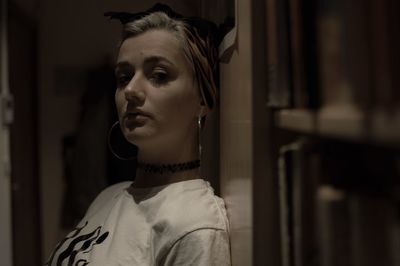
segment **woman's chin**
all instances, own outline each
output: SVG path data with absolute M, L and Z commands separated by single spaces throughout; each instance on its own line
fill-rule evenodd
M 139 147 L 147 142 L 151 139 L 151 135 L 149 131 L 144 128 L 139 127 L 137 128 L 129 129 L 125 129 L 124 131 L 124 135 L 127 141 Z

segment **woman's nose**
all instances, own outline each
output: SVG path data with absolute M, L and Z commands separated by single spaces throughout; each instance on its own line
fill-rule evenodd
M 139 78 L 135 77 L 132 78 L 132 79 L 126 87 L 124 92 L 125 94 L 125 98 L 128 102 L 132 102 L 136 105 L 142 105 L 144 102 L 145 98 L 145 94 Z

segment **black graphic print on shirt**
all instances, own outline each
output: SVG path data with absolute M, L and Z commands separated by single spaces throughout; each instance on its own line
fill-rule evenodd
M 78 227 L 68 234 L 65 239 L 60 242 L 56 247 L 48 261 L 45 265 L 54 266 L 61 266 L 64 261 L 67 262 L 67 266 L 84 266 L 89 264 L 90 262 L 84 259 L 80 259 L 76 261 L 77 256 L 82 253 L 89 253 L 94 247 L 96 245 L 102 244 L 109 234 L 109 232 L 105 232 L 101 234 L 101 226 L 99 226 L 94 230 L 86 234 L 80 234 L 85 227 L 87 226 L 88 222 L 86 222 L 82 227 Z M 58 254 L 57 259 L 54 255 Z

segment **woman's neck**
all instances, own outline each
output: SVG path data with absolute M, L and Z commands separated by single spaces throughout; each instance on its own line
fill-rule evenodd
M 175 145 L 174 149 L 167 149 L 164 144 L 163 149 L 152 147 L 139 147 L 138 156 L 138 160 L 139 164 L 136 171 L 136 176 L 134 184 L 135 187 L 144 187 L 159 186 L 182 181 L 200 178 L 200 166 L 198 146 L 196 141 L 192 140 L 187 142 L 188 144 L 183 143 L 180 145 Z M 163 165 L 168 167 L 159 167 Z M 176 168 L 177 163 L 180 165 Z M 176 167 L 175 169 L 170 169 Z
M 176 172 L 175 173 L 167 172 L 161 174 L 147 171 L 143 169 L 137 168 L 135 180 L 133 186 L 137 188 L 144 188 L 149 187 L 160 186 L 187 180 L 197 179 L 201 178 L 200 174 L 200 170 L 199 168 L 182 171 Z

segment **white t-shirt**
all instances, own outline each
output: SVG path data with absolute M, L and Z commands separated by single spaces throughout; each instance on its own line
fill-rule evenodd
M 229 227 L 223 200 L 215 195 L 208 182 L 201 179 L 196 179 L 171 184 L 164 186 L 141 189 L 131 187 L 131 182 L 125 182 L 114 185 L 104 190 L 91 205 L 86 214 L 75 230 L 68 234 L 66 238 L 57 245 L 49 260 L 47 265 L 102 266 L 192 265 L 230 265 Z

